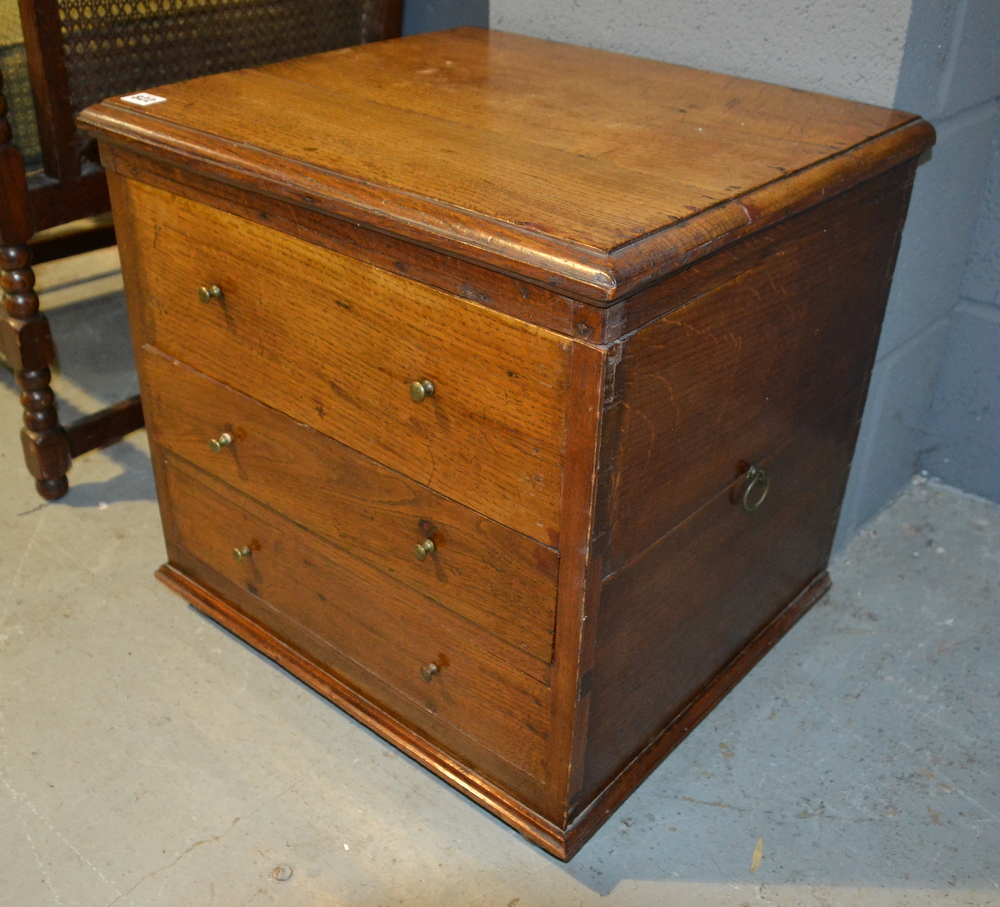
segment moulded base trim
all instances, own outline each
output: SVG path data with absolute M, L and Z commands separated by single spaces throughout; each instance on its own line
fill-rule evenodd
M 813 579 L 691 702 L 684 711 L 673 720 L 610 782 L 574 817 L 565 834 L 566 859 L 570 859 L 628 797 L 760 660 L 829 589 L 831 585 L 828 573 L 824 571 Z
M 235 609 L 231 605 L 168 563 L 159 568 L 155 576 L 201 611 L 258 650 L 406 754 L 515 829 L 528 840 L 561 860 L 569 861 L 603 823 L 785 633 L 827 592 L 831 584 L 826 571 L 815 578 L 776 618 L 769 623 L 703 691 L 578 814 L 565 830 L 523 805 L 487 779 L 471 771 L 445 751 Z
M 473 772 L 410 726 L 400 721 L 375 703 L 244 615 L 223 599 L 190 578 L 168 562 L 155 571 L 157 578 L 199 610 L 278 664 L 350 715 L 512 827 L 528 840 L 561 859 L 567 860 L 562 830 L 512 797 L 490 781 Z

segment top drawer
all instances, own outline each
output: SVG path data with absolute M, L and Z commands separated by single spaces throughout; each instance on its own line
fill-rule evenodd
M 130 244 L 137 251 L 139 287 L 129 287 L 138 342 L 152 342 L 163 351 L 432 488 L 549 545 L 557 542 L 571 341 L 556 334 L 335 253 L 261 225 L 139 183 L 127 182 Z M 416 381 L 431 381 L 434 392 L 418 403 L 411 398 L 410 385 Z M 203 302 L 198 291 L 203 287 L 221 290 Z

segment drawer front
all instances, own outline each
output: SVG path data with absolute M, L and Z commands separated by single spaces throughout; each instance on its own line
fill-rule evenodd
M 330 646 L 359 666 L 345 681 L 363 682 L 365 671 L 375 675 L 409 700 L 534 777 L 543 776 L 550 705 L 550 688 L 510 666 L 487 648 L 490 637 L 430 601 L 350 557 L 254 501 L 167 455 L 165 465 L 168 535 L 172 540 L 171 561 L 202 584 L 211 587 L 211 572 L 198 576 L 202 563 L 261 601 L 260 617 L 253 616 L 266 630 L 269 611 L 292 623 L 299 630 L 293 644 L 323 666 L 323 652 Z
M 430 487 L 542 542 L 555 545 L 559 510 L 571 341 L 567 338 L 188 199 L 133 182 L 128 184 L 132 244 L 137 251 L 144 337 L 165 352 Z M 411 384 L 424 381 L 434 390 L 418 403 L 411 396 Z M 201 288 L 219 287 L 222 296 L 198 296 Z
M 612 411 L 603 454 L 615 528 L 606 568 L 610 573 L 628 563 L 705 501 L 722 490 L 752 463 L 783 445 L 794 433 L 822 428 L 839 399 L 863 387 L 875 353 L 896 233 L 885 224 L 898 218 L 898 193 L 889 193 L 860 206 L 823 206 L 776 229 L 785 237 L 768 259 L 633 335 L 623 346 Z
M 315 431 L 145 345 L 138 355 L 147 425 L 160 444 L 374 566 L 500 637 L 530 657 L 549 664 L 553 647 L 558 556 L 555 551 L 451 501 Z

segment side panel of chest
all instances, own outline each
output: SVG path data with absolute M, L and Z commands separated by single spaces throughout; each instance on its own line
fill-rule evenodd
M 744 665 L 740 658 L 761 639 L 773 641 L 785 631 L 775 623 L 799 596 L 811 596 L 822 585 L 853 451 L 912 178 L 912 167 L 901 168 L 774 228 L 785 236 L 766 260 L 703 293 L 625 340 L 605 413 L 599 497 L 602 506 L 596 550 L 603 559 L 603 580 L 595 623 L 592 671 L 585 684 L 590 701 L 582 798 L 584 802 L 658 745 L 670 727 L 698 723 L 681 717 L 705 696 L 715 702 L 764 651 Z

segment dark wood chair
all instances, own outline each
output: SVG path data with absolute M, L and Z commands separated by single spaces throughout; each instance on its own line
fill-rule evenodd
M 139 398 L 131 398 L 66 426 L 60 424 L 49 379 L 54 352 L 48 321 L 39 311 L 32 263 L 114 243 L 113 232 L 107 228 L 33 247 L 31 241 L 38 231 L 109 211 L 108 191 L 93 141 L 75 127 L 75 114 L 98 100 L 208 74 L 252 66 L 400 35 L 403 0 L 143 0 L 19 0 L 28 73 L 33 96 L 42 166 L 32 171 L 11 135 L 2 72 L 0 76 L 0 244 L 4 313 L 0 328 L 3 355 L 14 370 L 25 415 L 21 436 L 26 464 L 43 499 L 56 500 L 68 491 L 66 474 L 74 457 L 117 440 L 144 424 Z

